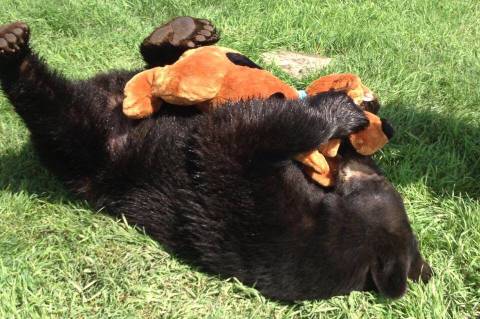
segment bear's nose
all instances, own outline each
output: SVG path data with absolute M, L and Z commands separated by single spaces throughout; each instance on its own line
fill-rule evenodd
M 394 129 L 388 121 L 387 119 L 381 118 L 382 124 L 382 129 L 384 133 L 387 137 L 389 139 L 391 139 L 393 137 L 394 133 Z

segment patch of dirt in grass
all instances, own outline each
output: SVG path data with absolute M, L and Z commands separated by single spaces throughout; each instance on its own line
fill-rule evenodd
M 319 56 L 320 55 L 297 53 L 299 52 L 285 51 L 272 51 L 261 54 L 262 59 L 266 62 L 275 64 L 285 72 L 296 78 L 301 78 L 308 74 L 323 68 L 329 64 L 332 60 L 331 58 Z

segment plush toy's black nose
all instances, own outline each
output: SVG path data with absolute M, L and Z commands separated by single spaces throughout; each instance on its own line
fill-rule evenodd
M 381 118 L 382 124 L 382 129 L 384 133 L 387 137 L 389 139 L 391 139 L 393 137 L 394 133 L 394 129 L 388 121 L 387 119 Z

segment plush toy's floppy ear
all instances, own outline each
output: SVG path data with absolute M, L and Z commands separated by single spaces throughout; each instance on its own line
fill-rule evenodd
M 137 119 L 149 116 L 159 108 L 160 101 L 152 98 L 152 88 L 155 76 L 155 75 L 163 72 L 163 68 L 155 68 L 153 69 L 147 70 L 136 75 L 128 82 L 124 90 L 125 97 L 123 103 L 123 111 L 126 116 Z
M 365 97 L 365 93 L 367 93 L 367 99 L 369 99 L 371 94 L 370 90 L 362 85 L 361 79 L 355 74 L 346 73 L 344 74 L 332 74 L 325 76 L 321 77 L 313 82 L 307 87 L 306 91 L 308 95 L 312 96 L 319 93 L 330 92 L 328 91 L 345 92 L 358 106 L 363 102 Z
M 381 119 L 373 113 L 368 112 L 364 112 L 367 117 L 369 121 L 369 125 L 364 129 L 356 133 L 350 134 L 349 139 L 352 145 L 356 150 L 359 153 L 363 155 L 371 155 L 381 149 L 388 142 L 389 138 L 384 131 L 384 126 Z

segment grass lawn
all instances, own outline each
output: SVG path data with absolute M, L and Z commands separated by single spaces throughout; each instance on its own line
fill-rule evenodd
M 261 53 L 277 48 L 327 55 L 335 60 L 326 69 L 299 81 L 271 67 L 276 74 L 300 88 L 318 76 L 334 72 L 355 72 L 379 95 L 384 105 L 382 116 L 389 118 L 397 129 L 397 136 L 377 157 L 390 178 L 404 196 L 409 215 L 420 242 L 422 252 L 435 271 L 435 276 L 428 285 L 411 284 L 407 296 L 391 302 L 374 294 L 358 292 L 324 301 L 304 302 L 292 305 L 280 304 L 269 300 L 234 280 L 223 280 L 200 273 L 171 257 L 155 242 L 125 223 L 91 210 L 85 203 L 73 200 L 39 164 L 32 151 L 27 131 L 4 97 L 0 95 L 0 318 L 72 317 L 77 318 L 201 318 L 474 318 L 480 315 L 480 54 L 480 2 L 473 0 L 454 1 L 448 0 L 332 1 L 305 0 L 265 1 L 243 0 L 133 0 L 111 1 L 89 0 L 1 0 L 0 24 L 22 19 L 31 25 L 33 46 L 54 67 L 72 77 L 83 78 L 111 68 L 130 68 L 142 65 L 137 48 L 139 43 L 156 25 L 176 15 L 190 15 L 212 19 L 222 32 L 221 44 L 237 49 L 258 61 Z

